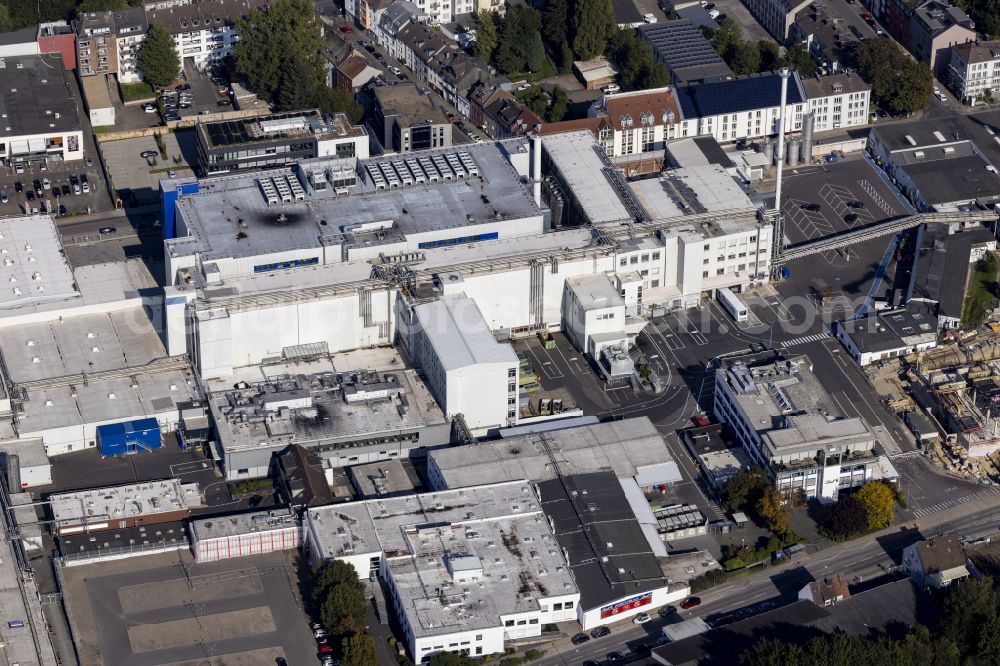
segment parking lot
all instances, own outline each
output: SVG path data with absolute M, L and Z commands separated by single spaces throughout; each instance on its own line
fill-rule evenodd
M 193 167 L 197 160 L 197 139 L 194 129 L 174 132 L 165 131 L 161 134 L 165 156 L 159 151 L 155 138 L 151 136 L 111 141 L 102 143 L 102 150 L 108 165 L 113 186 L 130 205 L 158 199 L 159 180 L 194 175 Z
M 297 580 L 291 552 L 261 555 L 196 565 L 187 550 L 124 560 L 63 568 L 64 601 L 73 619 L 80 663 L 85 665 L 150 666 L 161 664 L 178 664 L 274 666 L 278 657 L 284 657 L 290 665 L 316 663 L 315 647 L 298 595 Z
M 44 212 L 46 200 L 50 201 L 52 213 L 58 213 L 60 203 L 65 207 L 65 214 L 71 215 L 92 212 L 108 207 L 108 198 L 99 166 L 93 160 L 91 165 L 81 161 L 65 162 L 52 162 L 44 167 L 39 164 L 23 166 L 23 173 L 17 173 L 14 167 L 6 166 L 0 168 L 0 191 L 4 196 L 0 196 L 0 215 L 19 215 L 34 208 Z M 37 197 L 33 183 L 36 179 L 42 186 L 42 196 Z M 83 192 L 81 178 L 86 175 L 89 192 Z M 76 180 L 79 192 L 75 194 L 72 179 Z M 44 185 L 46 178 L 49 182 L 49 188 Z M 1 202 L 5 196 L 7 203 Z

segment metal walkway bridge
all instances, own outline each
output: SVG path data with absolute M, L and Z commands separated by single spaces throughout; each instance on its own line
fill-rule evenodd
M 922 213 L 889 219 L 819 239 L 786 246 L 780 254 L 780 261 L 787 262 L 822 252 L 839 249 L 875 238 L 890 235 L 930 222 L 946 223 L 953 222 L 978 222 L 995 223 L 998 219 L 997 213 L 992 211 L 971 211 L 967 212 Z

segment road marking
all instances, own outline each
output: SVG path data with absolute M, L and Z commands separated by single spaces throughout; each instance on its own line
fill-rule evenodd
M 819 333 L 797 338 L 787 341 L 782 341 L 778 343 L 780 347 L 786 348 L 789 347 L 825 339 L 829 337 L 827 333 Z
M 915 510 L 913 515 L 918 518 L 923 518 L 968 502 L 973 500 L 986 499 L 984 496 L 989 495 L 1000 495 L 1000 488 L 990 486 L 985 489 L 938 503 L 932 506 Z

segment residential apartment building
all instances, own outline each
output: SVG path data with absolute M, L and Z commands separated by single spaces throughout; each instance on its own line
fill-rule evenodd
M 599 139 L 608 157 L 630 159 L 643 153 L 662 153 L 666 141 L 674 137 L 681 118 L 674 88 L 668 87 L 602 96 L 596 101 L 589 111 L 591 117 L 607 118 L 607 126 L 600 130 Z
M 86 76 L 102 74 L 116 74 L 118 70 L 117 40 L 114 31 L 113 12 L 99 12 L 81 14 L 75 22 L 77 37 L 77 52 L 78 72 L 80 76 Z
M 992 98 L 995 91 L 1000 91 L 1000 40 L 967 42 L 951 47 L 947 72 L 943 80 L 957 98 L 968 104 L 975 104 L 987 97 Z
M 542 122 L 535 113 L 518 101 L 507 91 L 497 86 L 489 85 L 479 85 L 470 96 L 469 117 L 475 125 L 482 128 L 491 137 L 500 139 L 524 136 L 530 132 L 537 131 Z
M 348 20 L 366 31 L 373 31 L 378 24 L 381 13 L 391 6 L 393 0 L 344 0 L 344 6 L 345 14 Z
M 976 40 L 975 24 L 963 10 L 941 0 L 885 0 L 882 4 L 873 5 L 873 12 L 880 18 L 891 35 L 895 38 L 920 61 L 927 63 L 935 73 L 943 72 L 947 64 L 950 47 Z
M 141 74 L 138 63 L 138 52 L 148 30 L 148 25 L 145 12 L 142 7 L 131 7 L 113 12 L 114 30 L 118 64 L 118 80 L 124 84 L 141 80 Z
M 814 121 L 813 131 L 819 132 L 868 124 L 871 88 L 859 75 L 846 73 L 803 79 L 802 84 L 808 99 L 809 111 L 813 113 Z
M 797 14 L 811 4 L 812 0 L 743 0 L 743 3 L 754 17 L 777 42 L 783 43 L 790 37 L 791 29 Z
M 821 67 L 825 67 L 828 72 L 836 73 L 842 70 L 843 64 L 860 39 L 861 32 L 844 18 L 831 11 L 831 7 L 825 4 L 813 3 L 797 14 L 791 33 L 791 40 L 805 47 Z
M 233 53 L 233 46 L 238 40 L 235 21 L 247 15 L 253 10 L 266 7 L 269 0 L 204 0 L 198 3 L 147 10 L 146 17 L 148 24 L 160 23 L 174 36 L 178 54 L 182 61 L 190 58 L 199 69 L 215 64 Z
M 354 52 L 349 55 L 332 69 L 332 86 L 344 93 L 353 97 L 358 90 L 383 73 L 379 69 L 371 65 L 367 58 L 362 53 Z
M 771 358 L 748 357 L 725 362 L 715 373 L 715 416 L 728 426 L 732 436 L 744 446 L 754 463 L 762 467 L 780 490 L 787 493 L 800 492 L 806 497 L 827 501 L 836 501 L 840 490 L 857 486 L 874 479 L 897 477 L 887 458 L 878 454 L 876 437 L 862 419 L 842 414 L 836 402 L 814 376 L 808 357 Z
M 377 42 L 392 56 L 401 61 L 406 62 L 403 56 L 404 46 L 399 39 L 400 32 L 412 22 L 417 23 L 425 23 L 429 20 L 426 14 L 408 0 L 397 0 L 381 13 L 377 26 L 373 31 Z
M 902 558 L 903 569 L 919 587 L 940 589 L 962 580 L 970 575 L 967 559 L 963 546 L 953 533 L 947 533 L 911 544 L 904 548 Z

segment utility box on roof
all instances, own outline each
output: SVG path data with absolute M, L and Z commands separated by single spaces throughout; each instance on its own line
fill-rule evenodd
M 154 450 L 162 446 L 159 424 L 155 418 L 145 418 L 136 420 L 98 426 L 97 431 L 97 444 L 102 457 L 125 455 Z

